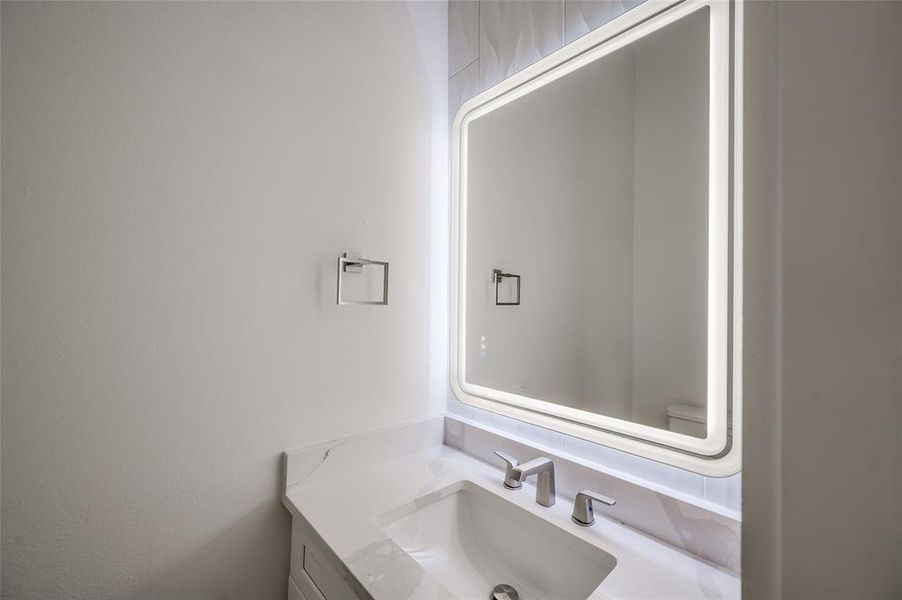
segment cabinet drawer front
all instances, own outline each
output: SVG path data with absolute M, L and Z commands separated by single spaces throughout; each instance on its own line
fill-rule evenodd
M 340 574 L 318 550 L 315 546 L 308 544 L 304 546 L 303 565 L 304 572 L 327 600 L 357 599 L 357 596 Z
M 289 585 L 288 600 L 325 600 L 322 594 L 306 573 L 302 572 L 297 578 L 294 576 L 289 576 Z

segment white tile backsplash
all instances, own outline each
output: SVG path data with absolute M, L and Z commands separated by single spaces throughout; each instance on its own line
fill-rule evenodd
M 647 481 L 655 483 L 669 489 L 700 499 L 704 499 L 704 476 L 693 473 L 577 438 L 567 436 L 564 449 L 572 455 L 605 465 L 610 468 L 627 473 Z
M 527 423 L 511 419 L 499 414 L 492 414 L 492 425 L 497 429 L 518 437 L 528 439 L 542 445 L 552 448 L 563 448 L 568 437 L 564 434 Z
M 463 404 L 454 398 L 450 398 L 448 408 L 450 413 L 510 435 L 547 447 L 628 475 L 653 487 L 658 487 L 714 505 L 737 515 L 741 512 L 741 476 L 737 475 L 729 478 L 710 478 L 584 440 L 563 434 Z
M 501 468 L 501 462 L 494 454 L 494 450 L 502 450 L 524 461 L 542 455 L 554 459 L 557 491 L 560 498 L 572 499 L 579 490 L 590 489 L 614 497 L 618 503 L 612 507 L 597 507 L 598 514 L 614 519 L 719 565 L 734 573 L 739 570 L 739 539 L 741 527 L 738 514 L 702 499 L 702 477 L 670 468 L 663 482 L 653 483 L 643 479 L 632 469 L 619 470 L 608 462 L 598 462 L 546 443 L 496 427 L 454 417 L 446 417 L 445 444 Z M 519 428 L 521 432 L 534 433 L 529 425 Z M 554 438 L 545 439 L 558 443 Z
M 704 478 L 704 496 L 706 500 L 717 505 L 729 507 L 735 510 L 741 510 L 741 473 L 725 478 Z

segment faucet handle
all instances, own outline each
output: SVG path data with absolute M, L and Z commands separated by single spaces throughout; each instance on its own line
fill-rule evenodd
M 503 460 L 506 464 L 504 486 L 510 489 L 518 489 L 522 487 L 522 483 L 514 476 L 513 471 L 519 464 L 518 460 L 502 451 L 495 451 L 494 454 Z
M 589 490 L 583 490 L 578 493 L 575 498 L 573 512 L 571 517 L 573 521 L 579 525 L 587 527 L 594 525 L 594 514 L 593 501 L 597 501 L 608 506 L 615 506 L 616 500 L 596 492 Z

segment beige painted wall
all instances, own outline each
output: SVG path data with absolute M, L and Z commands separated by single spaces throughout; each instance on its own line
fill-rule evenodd
M 288 569 L 289 517 L 279 504 L 279 454 L 282 449 L 444 410 L 445 395 L 427 388 L 428 235 L 436 181 L 443 181 L 447 86 L 446 6 L 440 3 L 2 3 L 2 598 L 284 599 Z M 393 263 L 390 306 L 337 308 L 333 298 L 336 255 L 350 248 Z
M 775 5 L 749 4 L 746 50 L 746 186 L 747 278 L 743 517 L 743 584 L 745 598 L 898 599 L 902 594 L 900 515 L 902 492 L 900 488 L 902 401 L 899 370 L 902 341 L 900 246 L 902 242 L 902 4 L 870 2 L 794 2 Z

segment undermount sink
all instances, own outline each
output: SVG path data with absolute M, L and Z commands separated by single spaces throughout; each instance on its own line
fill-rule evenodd
M 461 481 L 402 506 L 376 519 L 376 524 L 397 544 L 452 593 L 459 598 L 486 600 L 498 584 L 513 586 L 521 600 L 585 600 L 615 567 L 616 559 L 608 553 L 533 514 L 521 507 L 468 481 Z

